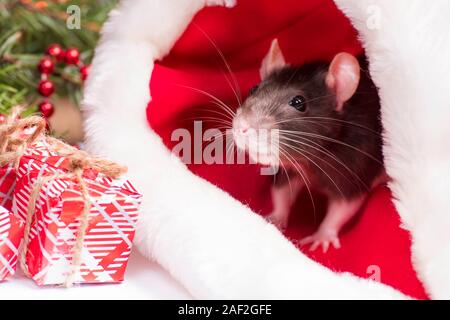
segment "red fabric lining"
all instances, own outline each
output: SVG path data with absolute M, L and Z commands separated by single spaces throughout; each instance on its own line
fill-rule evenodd
M 219 109 L 210 103 L 210 98 L 185 86 L 203 90 L 216 96 L 234 108 L 238 105 L 225 76 L 226 67 L 208 36 L 223 53 L 232 70 L 245 97 L 250 87 L 259 82 L 258 72 L 260 63 L 273 38 L 277 37 L 289 63 L 298 64 L 317 59 L 331 59 L 337 52 L 346 51 L 357 55 L 362 50 L 357 40 L 356 33 L 347 20 L 337 9 L 331 0 L 241 0 L 234 9 L 216 8 L 207 8 L 199 13 L 172 50 L 171 54 L 161 62 L 156 63 L 151 82 L 152 101 L 149 105 L 148 112 L 149 124 L 160 134 L 169 149 L 176 143 L 169 141 L 172 131 L 180 127 L 192 130 L 192 119 L 211 115 L 205 108 Z M 379 267 L 381 281 L 417 298 L 428 298 L 411 265 L 409 233 L 400 228 L 400 220 L 391 202 L 389 189 L 382 187 L 374 191 L 362 212 L 345 230 L 341 237 L 342 248 L 338 250 L 330 249 L 328 253 L 310 252 L 305 248 L 300 249 L 313 259 L 336 271 L 348 271 L 363 277 L 371 277 L 371 266 Z M 271 211 L 270 186 L 270 177 L 261 176 L 256 165 L 202 165 L 188 165 L 194 173 L 212 182 L 262 215 Z M 286 235 L 295 242 L 313 231 L 319 223 L 327 202 L 319 196 L 315 198 L 317 209 L 314 214 L 308 194 L 304 193 L 297 202 Z M 203 127 L 216 127 L 221 125 L 208 124 Z

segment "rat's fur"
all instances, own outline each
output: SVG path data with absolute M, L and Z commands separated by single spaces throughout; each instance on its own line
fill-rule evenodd
M 291 66 L 287 64 L 276 38 L 263 60 L 260 70 L 263 81 L 251 91 L 250 95 L 238 110 L 233 121 L 233 134 L 237 146 L 249 152 L 250 157 L 257 161 L 261 158 L 278 159 L 283 170 L 279 170 L 271 191 L 272 196 L 273 212 L 266 218 L 281 229 L 287 227 L 292 205 L 303 184 L 308 190 L 315 189 L 327 195 L 329 201 L 326 216 L 315 233 L 301 240 L 300 245 L 311 244 L 312 251 L 321 246 L 323 251 L 327 251 L 330 245 L 336 248 L 340 248 L 339 234 L 342 227 L 359 211 L 376 179 L 382 174 L 380 107 L 377 90 L 367 72 L 361 72 L 361 63 L 352 55 L 345 53 L 336 54 L 331 63 L 321 62 L 308 63 L 302 66 Z M 260 137 L 262 129 L 271 131 L 271 139 Z M 290 103 L 296 100 L 301 101 L 295 106 Z M 295 180 L 296 187 L 292 188 L 291 179 Z M 361 57 L 362 65 L 366 66 L 364 57 Z

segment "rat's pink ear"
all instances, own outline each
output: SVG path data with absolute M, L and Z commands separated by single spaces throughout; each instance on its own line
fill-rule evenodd
M 283 68 L 286 64 L 286 62 L 280 47 L 277 39 L 274 39 L 271 44 L 269 51 L 264 58 L 260 70 L 260 75 L 262 80 L 268 77 L 274 70 Z
M 346 53 L 339 53 L 334 58 L 330 65 L 326 79 L 326 83 L 329 88 L 335 92 L 337 101 L 337 109 L 342 111 L 343 104 L 353 96 L 358 87 L 360 79 L 360 66 L 358 60 L 350 54 Z

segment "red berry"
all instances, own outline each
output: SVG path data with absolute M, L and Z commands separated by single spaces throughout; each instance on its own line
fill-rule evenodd
M 38 68 L 41 73 L 48 74 L 52 73 L 54 69 L 54 65 L 53 61 L 49 58 L 47 57 L 45 57 L 41 59 L 38 65 Z
M 53 44 L 49 46 L 47 50 L 47 54 L 55 58 L 59 61 L 63 60 L 65 56 L 64 50 L 62 49 L 60 45 L 56 44 Z
M 4 123 L 6 120 L 6 115 L 2 114 L 0 114 L 0 124 Z
M 79 58 L 80 54 L 77 48 L 70 48 L 66 50 L 65 57 L 65 62 L 68 64 L 75 64 L 75 65 L 79 63 Z
M 90 65 L 83 65 L 85 66 L 81 66 L 79 70 L 81 75 L 82 80 L 84 81 L 86 80 L 89 73 Z
M 51 95 L 54 91 L 54 85 L 51 81 L 47 80 L 41 80 L 38 87 L 38 91 L 42 96 L 47 97 Z
M 54 112 L 54 108 L 53 104 L 47 101 L 44 101 L 39 104 L 39 110 L 45 118 L 49 118 Z

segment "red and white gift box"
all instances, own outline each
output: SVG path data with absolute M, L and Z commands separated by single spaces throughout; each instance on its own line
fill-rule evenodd
M 82 262 L 79 271 L 75 277 L 74 283 L 96 283 L 100 282 L 111 283 L 123 281 L 126 267 L 132 246 L 138 214 L 138 210 L 142 197 L 127 180 L 119 179 L 113 180 L 88 169 L 83 176 L 88 188 L 91 204 L 91 208 L 88 220 L 89 224 L 84 240 L 81 254 Z M 78 180 L 63 178 L 55 178 L 43 185 L 36 202 L 36 208 L 32 224 L 26 259 L 28 270 L 33 279 L 40 285 L 62 284 L 71 270 L 74 244 L 76 240 L 81 215 L 84 204 Z M 21 159 L 17 173 L 18 179 L 15 185 L 13 207 L 14 211 L 25 220 L 31 193 L 37 180 L 41 177 L 67 172 L 69 158 L 59 155 L 45 140 L 41 140 L 26 151 Z
M 18 252 L 23 233 L 24 226 L 23 221 L 1 206 L 0 207 L 0 281 L 5 280 L 14 274 L 18 260 Z

